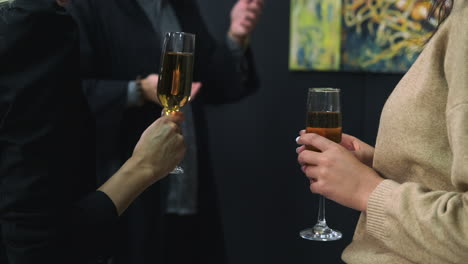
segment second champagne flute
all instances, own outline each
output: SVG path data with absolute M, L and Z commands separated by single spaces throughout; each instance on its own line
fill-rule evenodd
M 171 113 L 178 112 L 190 99 L 192 83 L 195 45 L 195 35 L 193 34 L 182 32 L 167 32 L 165 36 L 162 53 L 161 67 L 159 77 L 157 92 L 158 98 L 164 108 L 163 111 L 163 115 L 170 115 Z M 177 166 L 170 174 L 180 174 L 184 172 L 180 166 Z
M 342 119 L 340 101 L 340 89 L 334 88 L 310 88 L 308 92 L 307 107 L 306 133 L 315 133 L 337 143 L 341 143 L 342 129 Z M 329 228 L 326 222 L 325 215 L 325 198 L 320 195 L 319 200 L 319 206 L 317 223 L 313 227 L 301 231 L 300 236 L 305 239 L 319 241 L 332 241 L 340 239 L 342 236 L 341 232 Z M 307 150 L 317 151 L 321 151 L 311 146 L 306 146 Z

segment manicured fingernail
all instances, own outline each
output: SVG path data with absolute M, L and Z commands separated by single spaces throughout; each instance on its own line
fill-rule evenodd
M 307 165 L 303 165 L 301 168 L 301 169 L 305 174 L 306 166 Z
M 299 135 L 296 139 L 296 143 L 297 143 L 300 137 Z

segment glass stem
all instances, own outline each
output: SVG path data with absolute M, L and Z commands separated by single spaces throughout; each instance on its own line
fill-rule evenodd
M 317 224 L 324 227 L 328 224 L 326 224 L 325 211 L 325 198 L 321 195 L 319 195 L 319 206 L 318 215 Z

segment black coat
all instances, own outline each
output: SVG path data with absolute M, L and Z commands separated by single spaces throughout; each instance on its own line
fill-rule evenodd
M 162 109 L 158 106 L 149 104 L 138 108 L 129 108 L 125 106 L 128 82 L 136 77 L 159 72 L 160 63 L 161 43 L 148 17 L 136 0 L 75 0 L 69 9 L 80 27 L 82 46 L 82 72 L 88 79 L 85 83 L 85 88 L 89 101 L 97 120 L 97 152 L 98 174 L 101 181 L 107 179 L 129 156 L 144 129 L 160 115 Z M 204 116 L 204 105 L 234 102 L 253 93 L 258 86 L 249 49 L 247 53 L 245 64 L 249 70 L 244 76 L 235 61 L 223 38 L 220 44 L 210 35 L 201 17 L 196 1 L 190 0 L 174 0 L 169 2 L 173 7 L 183 31 L 196 34 L 196 46 L 194 72 L 194 81 L 200 81 L 204 84 L 198 96 L 192 103 L 197 140 L 199 176 L 199 217 L 189 221 L 198 222 L 194 236 L 204 236 L 210 243 L 206 244 L 196 243 L 191 247 L 199 249 L 205 263 L 222 263 L 222 238 L 216 199 L 216 193 L 209 162 L 208 143 Z M 160 249 L 169 241 L 162 241 L 163 230 L 170 228 L 162 223 L 165 200 L 165 189 L 163 183 L 151 187 L 133 203 L 123 216 L 123 225 L 127 232 L 122 234 L 116 255 L 116 263 L 128 263 L 137 264 L 162 262 Z M 168 234 L 176 239 L 177 234 Z
M 11 5 L 4 2 L 0 8 L 0 217 L 2 232 L 2 244 L 6 250 L 10 263 L 82 263 L 86 260 L 101 253 L 104 238 L 113 233 L 117 220 L 117 212 L 111 200 L 102 192 L 96 192 L 94 158 L 94 134 L 93 119 L 80 85 L 80 77 L 78 73 L 79 49 L 77 29 L 71 18 L 51 0 L 17 0 Z
M 161 109 L 158 105 L 146 105 L 140 108 L 126 108 L 128 82 L 139 76 L 143 77 L 151 73 L 158 73 L 160 65 L 161 42 L 156 34 L 150 21 L 136 0 L 81 0 L 72 2 L 70 10 L 80 27 L 82 71 L 86 80 L 84 86 L 91 107 L 97 119 L 97 159 L 99 166 L 99 177 L 108 178 L 119 167 L 111 162 L 118 161 L 120 166 L 128 157 L 143 130 L 160 115 Z M 241 75 L 224 40 L 218 44 L 209 33 L 201 18 L 198 7 L 193 0 L 170 0 L 183 31 L 196 33 L 196 49 L 194 71 L 194 81 L 204 82 L 200 93 L 192 104 L 195 114 L 197 130 L 203 130 L 203 104 L 217 104 L 235 101 L 254 92 L 258 86 L 249 49 L 246 63 L 250 72 L 245 76 Z M 200 138 L 199 147 L 207 143 Z

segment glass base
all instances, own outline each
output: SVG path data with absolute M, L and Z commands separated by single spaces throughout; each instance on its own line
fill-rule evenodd
M 333 241 L 338 240 L 342 238 L 342 234 L 340 231 L 334 230 L 325 225 L 326 226 L 319 225 L 317 225 L 312 228 L 309 228 L 301 231 L 300 234 L 301 237 L 308 240 L 321 241 Z
M 169 173 L 172 174 L 183 174 L 184 172 L 183 168 L 179 166 L 177 166 Z

